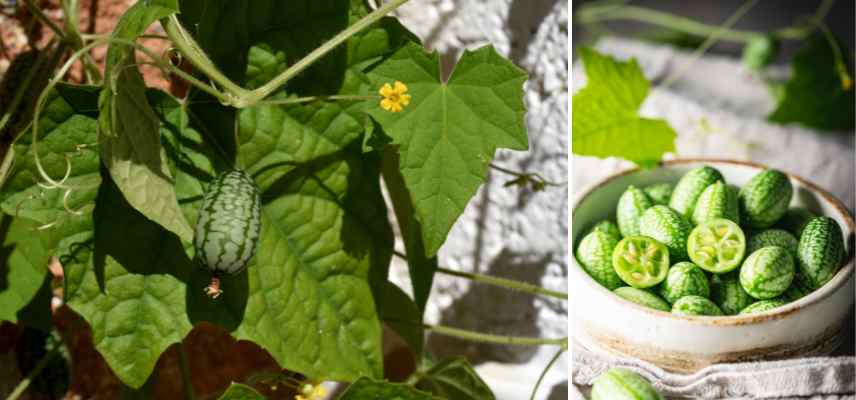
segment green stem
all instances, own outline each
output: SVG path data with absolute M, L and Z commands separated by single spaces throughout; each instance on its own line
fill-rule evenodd
M 53 357 L 57 355 L 62 345 L 62 341 L 61 339 L 54 342 L 52 347 L 49 351 L 26 376 L 15 388 L 12 393 L 7 396 L 6 400 L 16 400 L 24 393 L 31 383 L 33 379 L 40 374 L 42 370 L 46 367 Z
M 381 98 L 380 96 L 370 95 L 329 95 L 327 96 L 314 96 L 277 100 L 262 100 L 255 103 L 256 106 L 261 105 L 284 105 L 305 103 L 317 101 L 358 101 L 377 100 Z
M 64 41 L 66 37 L 65 33 L 48 17 L 44 14 L 40 8 L 33 3 L 33 0 L 26 0 L 25 3 L 29 11 L 40 21 L 44 24 L 48 26 L 59 39 Z
M 667 88 L 676 81 L 711 47 L 721 38 L 725 35 L 730 28 L 752 8 L 757 4 L 758 0 L 750 0 L 741 5 L 720 27 L 709 36 L 695 49 L 686 62 L 664 79 L 662 86 Z
M 706 24 L 689 18 L 673 15 L 668 13 L 635 6 L 591 6 L 581 8 L 575 17 L 576 21 L 585 24 L 590 24 L 603 21 L 616 20 L 631 20 L 651 24 L 701 37 L 707 37 L 720 30 L 720 26 Z M 788 40 L 801 40 L 807 37 L 813 30 L 808 26 L 791 26 L 774 31 L 773 36 L 779 39 Z M 745 30 L 726 29 L 721 35 L 720 40 L 742 43 L 746 43 L 765 34 L 761 32 Z M 815 12 L 813 19 L 823 19 L 829 11 L 830 7 L 835 0 L 824 0 Z
M 538 390 L 543 380 L 547 373 L 552 367 L 559 358 L 566 350 L 564 347 L 559 349 L 556 353 L 551 359 L 542 371 L 534 387 L 529 400 L 534 400 Z
M 250 104 L 254 103 L 265 98 L 285 84 L 289 80 L 304 70 L 326 54 L 331 51 L 354 35 L 380 19 L 410 0 L 391 0 L 367 15 L 332 38 L 314 50 L 267 83 L 252 91 L 251 97 L 243 100 Z
M 529 346 L 554 345 L 562 347 L 563 349 L 567 348 L 568 337 L 554 339 L 552 338 L 544 338 L 522 337 L 488 334 L 439 325 L 431 325 L 423 324 L 423 328 L 438 334 L 454 337 L 466 340 L 478 342 L 510 345 Z
M 48 54 L 51 50 L 52 45 L 50 43 L 45 49 L 39 52 L 37 60 L 26 73 L 23 80 L 14 94 L 11 102 L 0 119 L 0 132 L 2 132 L 6 125 L 23 101 L 25 97 L 30 92 L 29 87 L 35 77 L 42 69 L 42 67 L 48 58 Z M 60 51 L 58 47 L 55 51 Z
M 161 22 L 168 36 L 173 43 L 183 54 L 190 62 L 194 67 L 216 83 L 224 88 L 229 95 L 236 99 L 230 99 L 230 102 L 236 102 L 240 103 L 243 98 L 249 96 L 250 92 L 233 82 L 220 71 L 201 48 L 189 32 L 186 31 L 179 21 L 175 14 L 161 21 Z
M 529 178 L 533 178 L 548 186 L 564 186 L 566 183 L 555 182 L 547 180 L 538 173 L 533 173 L 521 172 L 512 170 L 499 166 L 495 164 L 489 164 L 490 168 L 506 174 L 520 178 L 526 177 Z
M 179 358 L 179 365 L 181 373 L 181 377 L 184 390 L 185 398 L 187 400 L 194 400 L 194 395 L 193 390 L 187 357 L 183 344 L 179 343 L 179 348 L 178 352 Z
M 78 7 L 78 0 L 63 0 L 61 3 L 64 13 L 65 41 L 68 42 L 72 49 L 77 50 L 81 49 L 84 45 L 79 28 Z M 101 80 L 101 73 L 90 53 L 86 53 L 80 58 L 86 74 L 87 82 L 92 83 L 97 82 Z
M 541 295 L 564 300 L 568 299 L 568 294 L 547 289 L 531 284 L 514 280 L 496 277 L 487 275 L 457 271 L 438 266 L 436 271 L 447 275 L 468 279 L 472 281 L 522 292 L 529 293 L 535 295 Z M 394 254 L 399 257 L 406 260 L 406 256 L 396 250 Z

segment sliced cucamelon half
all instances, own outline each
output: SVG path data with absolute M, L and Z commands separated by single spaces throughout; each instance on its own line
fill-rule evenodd
M 689 236 L 687 248 L 690 259 L 698 266 L 710 272 L 717 273 L 726 273 L 739 267 L 745 254 L 746 242 L 743 231 L 735 222 L 725 219 L 714 219 L 694 228 Z
M 657 285 L 666 278 L 669 267 L 669 252 L 665 245 L 652 238 L 643 236 L 630 236 L 621 240 L 616 247 L 612 256 L 612 262 L 614 270 L 625 283 L 636 288 L 647 288 Z

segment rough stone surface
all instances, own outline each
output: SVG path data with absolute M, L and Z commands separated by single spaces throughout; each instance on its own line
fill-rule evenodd
M 568 13 L 567 2 L 558 0 L 424 0 L 409 3 L 398 11 L 404 23 L 422 39 L 427 47 L 435 49 L 453 59 L 464 50 L 491 44 L 530 74 L 526 89 L 527 121 L 531 148 L 526 152 L 498 151 L 494 164 L 513 170 L 539 173 L 548 180 L 562 184 L 537 193 L 517 187 L 503 187 L 512 177 L 491 169 L 488 179 L 454 227 L 439 254 L 441 266 L 522 280 L 560 291 L 567 291 L 568 216 L 567 209 L 568 106 L 567 87 L 568 55 L 567 45 Z M 525 336 L 561 337 L 567 336 L 567 303 L 547 300 L 438 275 L 425 316 L 428 322 L 494 333 Z M 479 364 L 477 368 L 494 390 L 498 399 L 527 399 L 538 375 L 557 350 L 553 347 L 541 348 L 483 345 L 431 335 L 428 341 L 429 349 L 439 356 L 463 354 Z M 567 398 L 568 361 L 563 355 L 545 379 L 537 398 Z M 405 265 L 400 262 L 392 268 L 393 281 L 409 288 Z

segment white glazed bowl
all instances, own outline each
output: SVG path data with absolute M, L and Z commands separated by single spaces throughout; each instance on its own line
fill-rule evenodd
M 807 296 L 781 307 L 758 314 L 718 317 L 699 317 L 681 316 L 644 307 L 623 299 L 601 286 L 584 272 L 574 257 L 570 275 L 572 334 L 575 340 L 589 348 L 640 358 L 672 371 L 690 373 L 712 364 L 763 359 L 776 359 L 827 354 L 841 344 L 843 327 L 854 302 L 853 218 L 841 202 L 822 189 L 804 179 L 789 174 L 794 190 L 792 206 L 799 205 L 835 219 L 843 230 L 847 252 L 846 263 L 830 282 Z M 606 218 L 614 219 L 615 205 L 628 185 L 644 186 L 664 182 L 675 183 L 688 170 L 701 165 L 709 165 L 718 169 L 729 183 L 741 186 L 766 167 L 749 162 L 707 159 L 664 161 L 659 168 L 650 170 L 633 169 L 616 174 L 595 185 L 576 199 L 572 219 L 572 239 L 574 251 L 583 234 L 594 224 Z

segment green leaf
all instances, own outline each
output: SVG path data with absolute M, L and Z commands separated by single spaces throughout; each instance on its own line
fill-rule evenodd
M 34 235 L 36 224 L 24 219 L 13 219 L 4 216 L 1 229 L 5 237 L 3 246 L 0 250 L 0 299 L 0 321 L 22 322 L 26 325 L 45 331 L 49 331 L 51 324 L 51 309 L 50 305 L 52 294 L 50 285 L 51 277 L 47 268 L 50 254 L 40 239 L 38 234 Z
M 115 44 L 109 48 L 105 70 L 106 84 L 99 100 L 99 140 L 102 159 L 111 176 L 131 205 L 147 217 L 168 229 L 187 242 L 193 239 L 193 231 L 183 215 L 177 201 L 173 179 L 169 172 L 164 154 L 160 144 L 159 122 L 146 98 L 145 82 L 136 66 L 132 50 L 125 45 Z M 113 37 L 134 40 L 154 21 L 175 13 L 174 9 L 138 2 L 123 15 L 113 33 Z
M 222 400 L 265 400 L 265 397 L 253 388 L 244 384 L 236 383 L 232 383 L 222 395 L 217 399 Z
M 3 273 L 5 283 L 0 283 L 0 319 L 20 322 L 46 331 L 51 325 L 50 301 L 52 294 L 47 266 L 50 255 L 67 251 L 79 231 L 91 229 L 91 214 L 98 185 L 101 180 L 98 170 L 100 166 L 96 149 L 79 145 L 95 145 L 97 135 L 94 113 L 97 109 L 98 87 L 59 84 L 48 96 L 39 123 L 39 154 L 46 173 L 57 181 L 66 176 L 63 183 L 72 189 L 49 189 L 36 184 L 42 180 L 35 166 L 31 131 L 25 134 L 15 143 L 16 165 L 0 195 L 0 206 L 5 214 L 21 217 L 13 220 L 11 229 L 5 237 L 3 252 Z M 8 224 L 12 219 L 8 217 L 3 220 Z
M 362 156 L 358 139 L 337 148 L 337 137 L 350 135 L 319 108 L 298 107 L 290 111 L 306 118 L 300 124 L 319 128 L 318 133 L 307 129 L 306 138 L 318 141 L 313 149 L 298 151 L 289 147 L 270 147 L 268 141 L 285 144 L 288 133 L 282 125 L 273 132 L 254 129 L 258 124 L 298 120 L 279 107 L 258 107 L 243 114 L 242 155 L 258 162 L 246 164 L 249 170 L 258 172 L 264 200 L 261 240 L 254 261 L 243 274 L 222 277 L 223 295 L 214 302 L 202 293 L 211 273 L 194 263 L 178 239 L 128 206 L 113 184 L 103 184 L 96 205 L 94 250 L 103 256 L 92 259 L 92 243 L 81 239 L 76 254 L 67 261 L 67 302 L 92 325 L 96 347 L 123 382 L 135 388 L 144 383 L 163 350 L 184 338 L 192 325 L 203 320 L 223 326 L 237 338 L 255 342 L 269 351 L 282 367 L 318 379 L 345 380 L 382 375 L 381 330 L 372 287 L 384 282 L 393 243 L 379 187 L 376 155 Z M 164 118 L 161 131 L 176 172 L 177 190 L 188 219 L 194 220 L 205 182 L 213 177 L 223 159 L 204 137 L 205 127 L 192 128 L 185 107 L 167 95 L 149 92 L 156 114 Z M 280 159 L 296 160 L 294 164 L 268 163 Z M 107 238 L 124 237 L 121 242 Z
M 387 112 L 376 103 L 367 110 L 399 147 L 402 174 L 413 199 L 417 219 L 421 225 L 426 255 L 430 257 L 436 254 L 452 226 L 483 182 L 490 162 L 497 148 L 502 147 L 517 150 L 527 150 L 528 142 L 524 121 L 523 86 L 527 74 L 501 56 L 490 46 L 464 53 L 447 83 L 441 80 L 440 60 L 437 53 L 426 54 L 421 46 L 411 43 L 397 51 L 369 72 L 375 90 L 385 84 L 400 81 L 406 84 L 412 97 L 411 103 L 400 113 Z
M 92 327 L 94 345 L 122 382 L 133 388 L 140 388 L 150 375 L 161 353 L 171 344 L 179 342 L 192 327 L 185 310 L 185 283 L 194 267 L 178 239 L 146 218 L 128 204 L 114 183 L 108 179 L 100 186 L 94 216 L 94 232 L 81 233 L 73 252 L 63 256 L 66 285 L 66 303 L 88 321 Z
M 76 86 L 60 84 L 48 95 L 40 117 L 38 151 L 42 166 L 47 174 L 57 182 L 66 176 L 62 183 L 72 189 L 47 188 L 37 169 L 33 151 L 31 131 L 27 131 L 13 146 L 16 155 L 15 166 L 0 194 L 0 207 L 5 214 L 33 220 L 42 224 L 57 225 L 74 219 L 71 210 L 83 215 L 91 214 L 98 186 L 101 180 L 99 172 L 100 165 L 97 147 L 97 101 L 99 88 L 91 86 Z
M 412 350 L 416 360 L 421 359 L 423 354 L 424 338 L 424 330 L 422 324 L 422 312 L 413 301 L 401 288 L 390 282 L 386 282 L 384 294 L 380 312 L 381 317 L 388 326 L 402 337 Z
M 415 386 L 419 389 L 424 390 L 444 398 L 460 400 L 494 400 L 495 396 L 491 390 L 478 375 L 468 361 L 463 358 L 453 358 L 437 364 L 424 373 L 420 374 L 420 378 Z
M 624 158 L 644 167 L 650 167 L 660 160 L 664 153 L 674 151 L 675 132 L 664 120 L 645 118 L 638 115 L 638 110 L 648 93 L 650 84 L 644 76 L 635 60 L 620 62 L 588 48 L 581 48 L 580 52 L 588 80 L 587 85 L 572 97 L 572 150 L 574 154 L 586 156 Z
M 845 65 L 845 60 L 836 61 L 834 49 L 822 35 L 817 34 L 796 54 L 792 61 L 793 76 L 785 85 L 784 92 L 775 109 L 767 118 L 771 121 L 781 123 L 799 123 L 806 126 L 826 130 L 853 130 L 856 111 L 856 105 L 852 83 L 853 71 L 849 63 Z M 843 75 L 848 75 L 846 80 Z
M 369 378 L 360 378 L 350 386 L 344 394 L 338 400 L 441 400 L 441 399 L 407 385 L 374 380 Z

